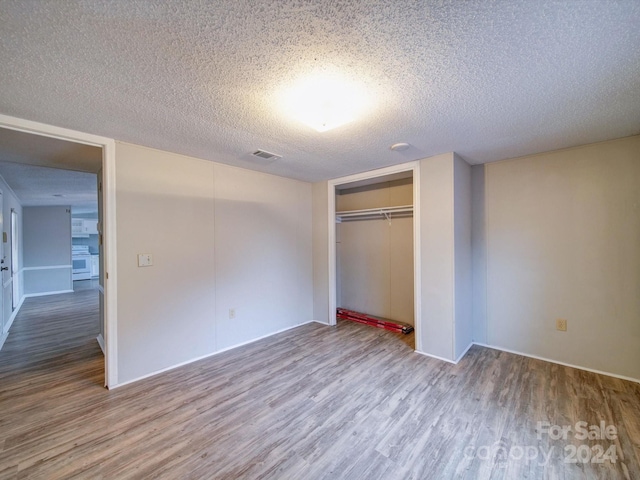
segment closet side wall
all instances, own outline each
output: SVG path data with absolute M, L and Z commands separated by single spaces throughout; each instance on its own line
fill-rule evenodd
M 386 219 L 375 219 L 346 222 L 336 225 L 336 236 L 338 243 L 336 247 L 337 271 L 338 306 L 388 318 L 414 325 L 413 248 L 413 218 L 393 218 L 390 225 Z M 336 196 L 336 210 L 338 211 L 412 204 L 413 194 L 413 185 L 404 180 L 375 187 L 370 186 L 352 190 L 348 193 Z
M 419 332 L 421 339 L 420 353 L 455 361 L 454 344 L 455 293 L 454 255 L 454 184 L 453 153 L 447 153 L 420 160 L 420 184 L 421 246 L 421 308 L 422 316 Z
M 473 340 L 472 307 L 472 272 L 471 239 L 471 169 L 470 164 L 454 153 L 454 231 L 455 253 L 455 360 L 460 358 L 470 346 Z

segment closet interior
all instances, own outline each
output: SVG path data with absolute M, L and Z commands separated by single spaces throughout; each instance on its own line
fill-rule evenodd
M 408 171 L 350 183 L 337 185 L 335 192 L 336 218 L 336 298 L 339 318 L 345 318 L 344 309 L 354 312 L 352 320 L 358 321 L 357 313 L 389 320 L 405 327 L 401 332 L 410 333 L 414 324 L 413 171 Z M 393 330 L 382 323 L 374 321 L 374 326 Z

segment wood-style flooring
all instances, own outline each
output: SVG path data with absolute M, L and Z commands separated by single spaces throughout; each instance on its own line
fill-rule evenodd
M 69 294 L 27 299 L 0 354 L 0 478 L 59 479 L 63 478 L 272 479 L 619 479 L 640 479 L 640 384 L 633 383 L 485 348 L 473 347 L 457 366 L 414 353 L 400 335 L 347 321 L 333 328 L 317 324 L 309 324 L 112 391 L 103 388 L 103 358 L 97 343 L 97 293 L 91 289 Z M 579 420 L 591 425 L 613 425 L 617 431 L 616 439 L 578 440 L 572 431 L 564 441 L 536 431 L 538 425 L 574 426 Z M 615 463 L 601 455 L 612 447 L 617 455 Z

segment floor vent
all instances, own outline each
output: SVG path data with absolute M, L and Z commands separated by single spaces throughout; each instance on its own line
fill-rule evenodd
M 252 155 L 267 160 L 276 160 L 282 158 L 282 156 L 269 152 L 261 150 L 258 150 L 254 152 L 253 151 Z

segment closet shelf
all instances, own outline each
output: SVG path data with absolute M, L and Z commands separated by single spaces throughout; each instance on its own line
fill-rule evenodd
M 413 205 L 406 205 L 402 206 L 385 207 L 366 209 L 342 211 L 336 211 L 336 222 L 340 223 L 344 221 L 360 220 L 383 217 L 390 221 L 392 217 L 404 217 L 411 216 L 413 212 Z

